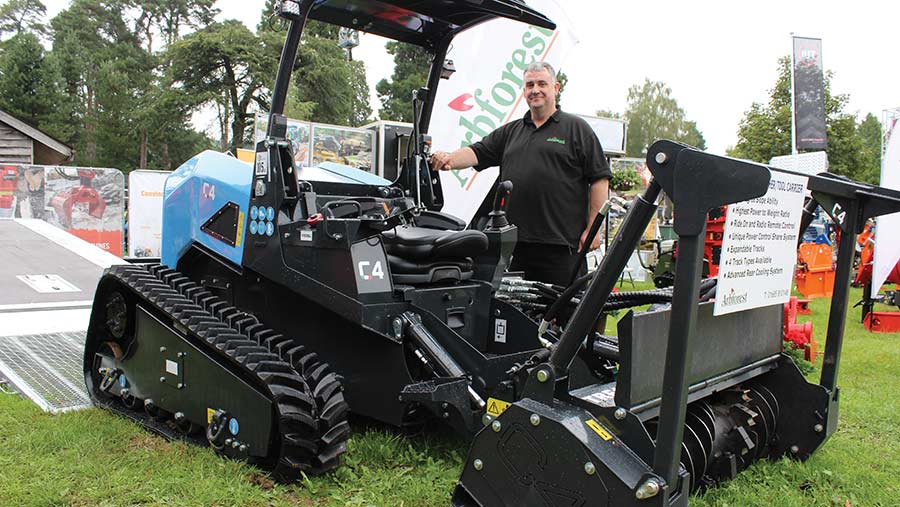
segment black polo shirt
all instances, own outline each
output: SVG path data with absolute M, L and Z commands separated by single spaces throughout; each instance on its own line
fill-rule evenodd
M 502 126 L 471 146 L 478 159 L 476 171 L 495 166 L 500 166 L 500 180 L 512 180 L 513 187 L 508 210 L 509 220 L 518 226 L 518 238 L 520 242 L 566 245 L 577 248 L 580 237 L 586 227 L 589 208 L 589 185 L 612 175 L 598 139 L 587 123 L 580 117 L 557 110 L 540 128 L 536 128 L 529 110 L 523 118 Z

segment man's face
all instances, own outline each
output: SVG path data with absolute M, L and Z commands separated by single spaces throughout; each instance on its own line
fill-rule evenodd
M 527 104 L 531 110 L 549 109 L 555 107 L 556 95 L 559 89 L 559 84 L 546 68 L 539 71 L 529 71 L 524 74 L 525 83 L 524 86 L 524 92 Z

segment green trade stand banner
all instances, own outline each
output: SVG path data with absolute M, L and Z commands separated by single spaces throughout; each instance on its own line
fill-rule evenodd
M 435 150 L 450 152 L 478 141 L 498 127 L 523 116 L 529 107 L 523 97 L 523 70 L 532 62 L 545 61 L 558 70 L 566 55 L 578 42 L 571 29 L 561 4 L 551 0 L 532 0 L 527 4 L 557 22 L 557 29 L 552 31 L 505 19 L 496 19 L 483 23 L 463 32 L 454 39 L 452 56 L 456 72 L 438 88 L 429 129 Z M 445 204 L 442 210 L 467 222 L 471 220 L 484 198 L 491 190 L 498 175 L 498 168 L 490 168 L 477 173 L 470 168 L 456 171 L 444 171 L 440 173 Z
M 827 132 L 826 128 L 824 83 L 822 59 L 822 43 L 821 39 L 793 37 L 793 75 L 796 146 L 798 150 L 825 150 L 827 146 Z

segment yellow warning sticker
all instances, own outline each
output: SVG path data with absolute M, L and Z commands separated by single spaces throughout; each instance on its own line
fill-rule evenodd
M 607 431 L 596 421 L 592 419 L 586 421 L 587 425 L 605 441 L 608 441 L 612 439 L 612 435 Z
M 487 402 L 487 414 L 493 417 L 497 417 L 503 413 L 511 404 L 511 403 L 502 400 L 491 398 L 489 398 Z
M 242 243 L 244 220 L 245 215 L 243 211 L 239 211 L 239 218 L 237 230 L 237 236 L 236 238 L 235 247 L 240 247 Z
M 211 408 L 207 408 L 207 424 L 210 424 L 213 416 L 215 414 L 215 410 Z

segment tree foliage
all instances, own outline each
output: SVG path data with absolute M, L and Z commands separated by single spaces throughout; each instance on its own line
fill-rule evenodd
M 624 117 L 628 124 L 626 150 L 628 156 L 643 157 L 651 143 L 659 139 L 667 139 L 682 142 L 700 149 L 706 149 L 706 142 L 696 123 L 687 119 L 684 111 L 673 97 L 671 89 L 662 82 L 655 82 L 645 79 L 644 84 L 631 86 L 628 91 L 627 106 Z
M 9 34 L 16 35 L 28 32 L 35 34 L 46 34 L 46 26 L 42 21 L 47 9 L 40 0 L 6 0 L 0 7 L 0 37 Z
M 833 94 L 831 90 L 832 73 L 828 71 L 824 74 L 825 110 L 828 141 L 827 153 L 829 164 L 829 171 L 855 179 L 872 182 L 877 182 L 880 160 L 880 122 L 872 115 L 863 122 L 865 126 L 857 124 L 855 116 L 844 111 L 850 97 L 845 94 Z M 738 131 L 738 143 L 727 153 L 731 156 L 767 163 L 772 157 L 790 154 L 792 150 L 791 135 L 791 83 L 790 58 L 785 56 L 778 59 L 778 76 L 767 103 L 754 102 L 741 120 Z
M 309 118 L 317 122 L 356 126 L 363 124 L 369 119 L 372 113 L 369 103 L 369 89 L 366 81 L 365 66 L 363 62 L 349 60 L 347 52 L 338 46 L 338 27 L 317 22 L 310 22 L 299 52 L 299 59 L 293 76 L 294 90 L 298 102 L 312 104 Z
M 564 73 L 562 71 L 558 71 L 556 76 L 556 80 L 560 83 L 560 88 L 556 96 L 556 101 L 557 107 L 561 107 L 562 103 L 561 104 L 562 95 L 568 82 L 568 76 Z
M 74 0 L 68 9 L 61 12 L 51 22 L 53 33 L 53 53 L 59 64 L 63 87 L 69 100 L 63 107 L 72 124 L 77 126 L 70 143 L 76 147 L 76 162 L 85 165 L 111 165 L 121 163 L 122 158 L 133 160 L 130 155 L 136 152 L 136 148 L 123 140 L 138 128 L 135 119 L 138 107 L 134 98 L 146 92 L 151 78 L 152 60 L 140 46 L 139 40 L 126 20 L 125 6 L 121 3 L 104 0 Z
M 862 180 L 870 183 L 876 184 L 880 182 L 881 157 L 882 141 L 882 125 L 878 118 L 872 113 L 868 113 L 859 125 L 857 130 L 862 142 L 862 147 L 863 151 L 862 162 L 865 169 L 862 175 Z
M 273 68 L 278 57 L 272 46 L 263 45 L 258 37 L 237 20 L 228 20 L 211 24 L 203 29 L 190 34 L 171 46 L 170 53 L 173 82 L 185 90 L 185 98 L 195 107 L 216 103 L 224 108 L 223 125 L 222 149 L 232 149 L 243 145 L 247 128 L 254 116 L 250 106 L 254 104 L 263 110 L 268 110 L 271 102 L 267 85 L 274 75 Z M 230 127 L 230 138 L 224 135 Z
M 54 90 L 55 82 L 46 60 L 44 50 L 36 36 L 31 33 L 23 32 L 17 34 L 3 44 L 3 57 L 0 61 L 0 108 L 25 122 L 35 125 L 50 114 L 56 105 L 54 101 L 58 98 Z
M 401 42 L 391 41 L 386 44 L 386 49 L 394 58 L 394 70 L 390 79 L 381 79 L 376 86 L 376 90 L 382 105 L 380 116 L 382 120 L 412 122 L 412 92 L 420 88 L 426 86 L 432 58 L 431 54 L 421 47 Z

